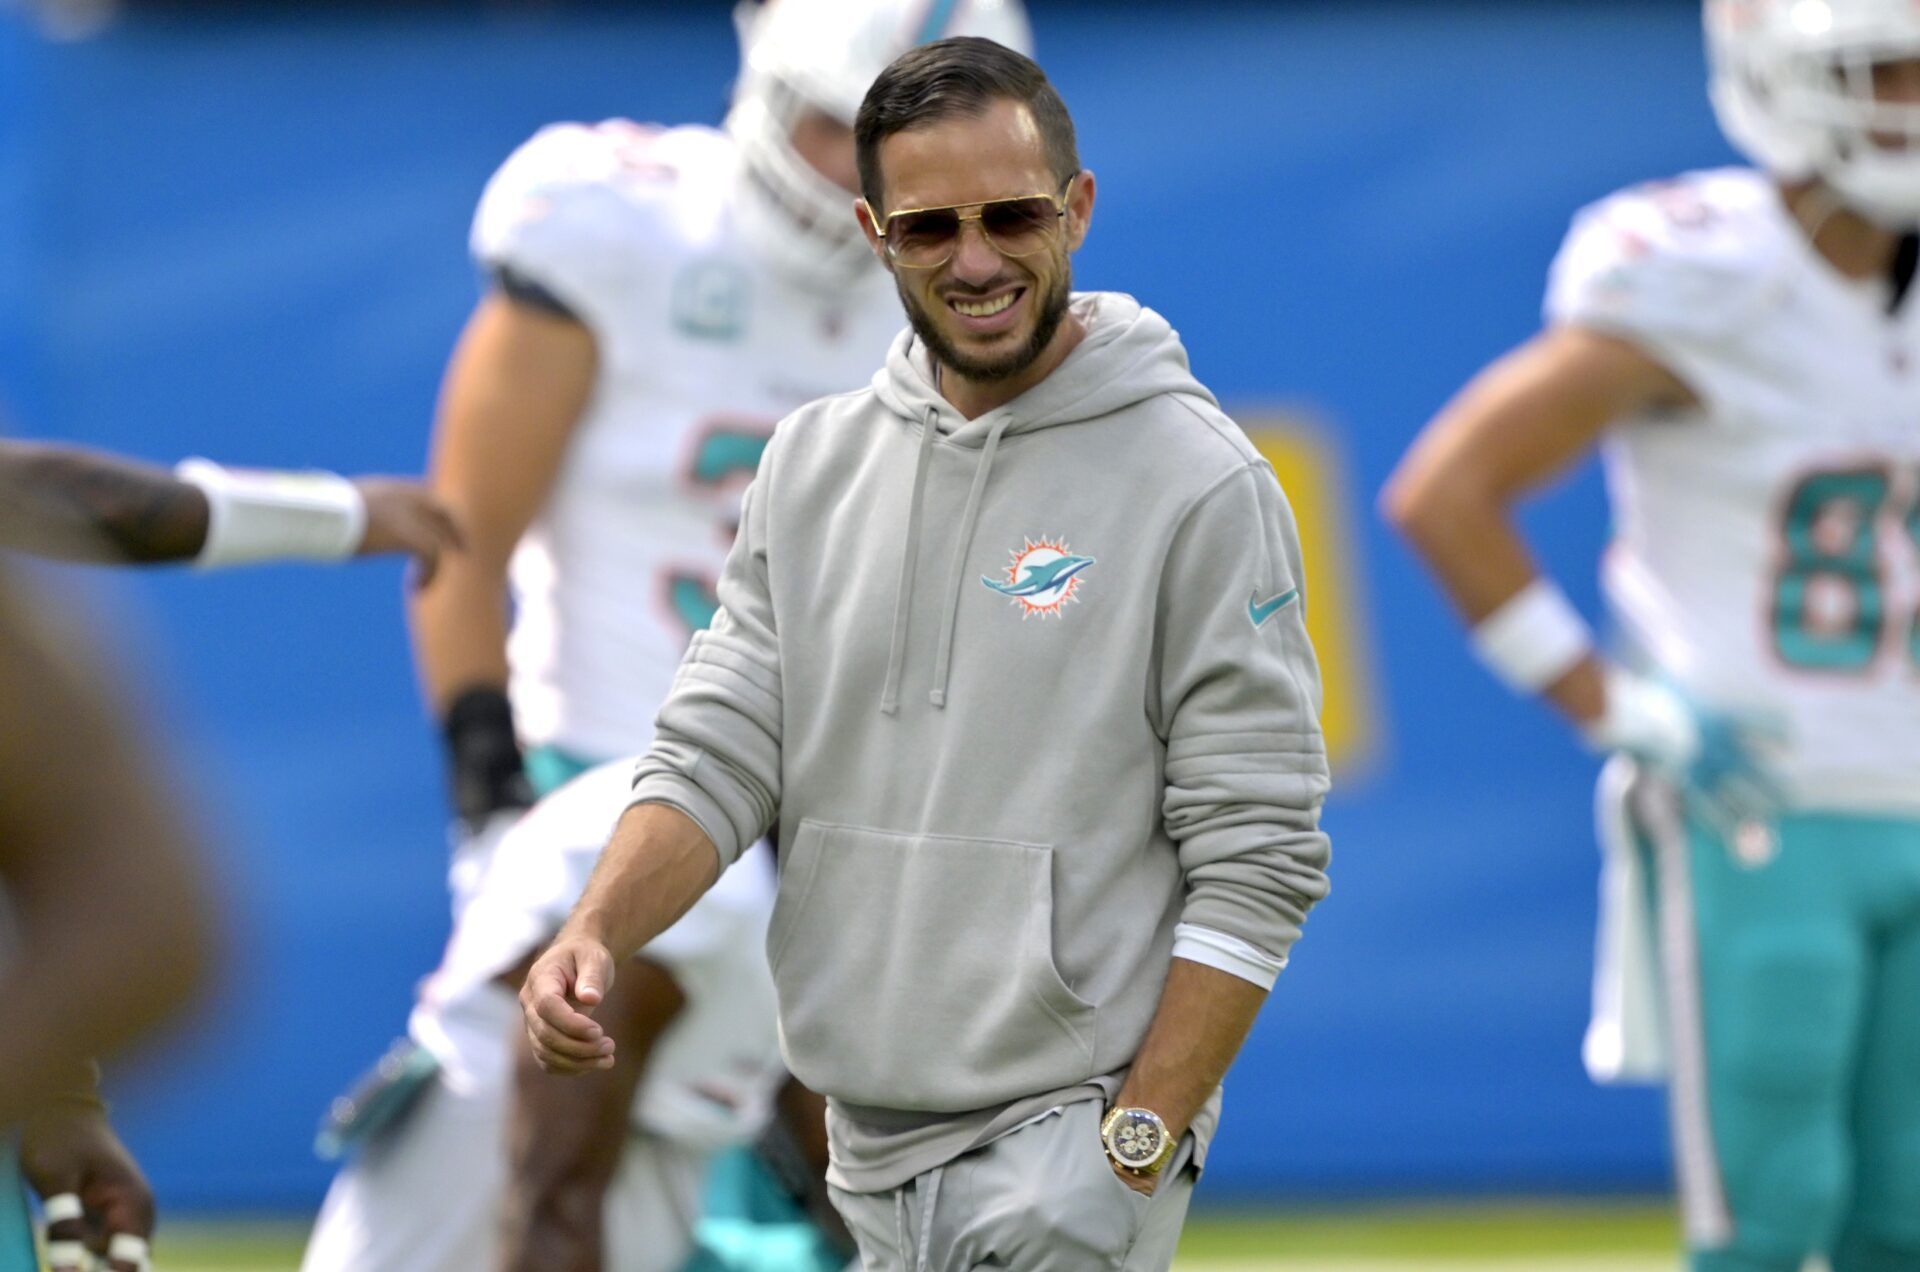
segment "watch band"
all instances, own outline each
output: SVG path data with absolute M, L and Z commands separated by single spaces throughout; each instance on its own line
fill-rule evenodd
M 1151 1177 L 1161 1172 L 1174 1153 L 1174 1142 L 1163 1121 L 1155 1112 L 1142 1108 L 1117 1106 L 1107 1112 L 1101 1123 L 1102 1142 L 1109 1159 L 1117 1166 L 1137 1175 Z

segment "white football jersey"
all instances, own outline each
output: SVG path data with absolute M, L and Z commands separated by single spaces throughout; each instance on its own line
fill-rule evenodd
M 1580 213 L 1553 269 L 1546 308 L 1549 320 L 1611 333 L 1637 344 L 1694 390 L 1700 408 L 1621 420 L 1602 445 L 1616 536 L 1602 567 L 1603 586 L 1627 641 L 1683 689 L 1707 705 L 1772 721 L 1789 739 L 1783 775 L 1793 802 L 1806 808 L 1920 814 L 1920 289 L 1894 308 L 1890 282 L 1846 280 L 1816 254 L 1766 176 L 1744 168 L 1698 173 L 1617 193 Z
M 599 356 L 596 383 L 548 500 L 512 556 L 510 578 L 517 606 L 509 642 L 510 694 L 522 740 L 592 758 L 641 752 L 691 632 L 706 624 L 717 604 L 712 591 L 737 524 L 739 498 L 777 421 L 809 400 L 862 387 L 871 379 L 905 318 L 889 278 L 877 263 L 849 289 L 830 295 L 801 286 L 752 256 L 734 222 L 744 175 L 733 141 L 718 131 L 693 126 L 665 130 L 611 120 L 596 126 L 565 124 L 545 128 L 513 154 L 489 183 L 475 217 L 471 248 L 486 269 L 507 271 L 553 296 L 592 330 Z
M 667 968 L 685 997 L 685 1005 L 650 1053 L 632 1112 L 635 1128 L 699 1149 L 748 1140 L 764 1125 L 785 1073 L 779 1053 L 774 989 L 764 950 L 775 884 L 771 853 L 763 844 L 741 858 L 680 920 L 646 947 L 641 956 Z M 632 758 L 598 766 L 546 797 L 506 834 L 480 888 L 458 921 L 440 967 L 424 981 L 408 1026 L 411 1036 L 439 1060 L 444 1080 L 461 1093 L 507 1090 L 511 1068 L 511 1041 L 521 1026 L 515 993 L 495 980 L 553 937 L 578 899 L 614 825 L 629 802 Z

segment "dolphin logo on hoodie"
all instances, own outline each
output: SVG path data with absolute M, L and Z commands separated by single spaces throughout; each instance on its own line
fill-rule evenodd
M 1018 602 L 1026 613 L 1058 613 L 1062 605 L 1076 594 L 1078 576 L 1094 562 L 1094 558 L 1069 552 L 1064 542 L 1053 540 L 1029 540 L 1014 552 L 1004 580 L 981 575 L 983 585 Z

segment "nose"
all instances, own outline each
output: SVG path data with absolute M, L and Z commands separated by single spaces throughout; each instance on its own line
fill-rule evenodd
M 958 280 L 975 284 L 983 284 L 997 275 L 1002 267 L 1004 259 L 988 238 L 977 219 L 962 221 L 951 264 L 953 274 Z

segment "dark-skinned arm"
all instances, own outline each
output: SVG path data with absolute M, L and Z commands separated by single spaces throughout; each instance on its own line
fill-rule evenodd
M 7 1027 L 0 1030 L 0 1126 L 14 1125 L 59 1093 L 73 1091 L 77 1067 L 119 1048 L 180 1010 L 205 979 L 212 957 L 213 906 L 206 876 L 178 812 L 164 795 L 122 707 L 105 700 L 97 669 L 82 664 L 68 642 L 33 626 L 37 610 L 0 580 L 0 790 L 0 876 L 13 912 L 17 942 L 0 980 L 0 1002 L 7 1004 Z
M 109 1258 L 116 1238 L 133 1238 L 144 1244 L 152 1239 L 156 1220 L 153 1192 L 136 1161 L 115 1132 L 94 1086 L 94 1070 L 90 1064 L 84 1077 L 77 1076 L 73 1087 L 56 1094 L 20 1124 L 18 1144 L 21 1172 L 43 1203 L 61 1194 L 78 1197 L 84 1211 L 79 1217 L 49 1221 L 46 1234 L 50 1253 L 62 1244 L 83 1246 L 112 1272 L 139 1272 L 145 1261 L 126 1257 Z M 56 1263 L 50 1272 L 62 1272 L 62 1265 Z
M 829 1160 L 826 1099 L 789 1074 L 778 1093 L 774 1114 L 754 1148 L 762 1166 L 848 1262 L 857 1259 L 857 1245 L 830 1196 L 826 1179 Z
M 154 563 L 192 559 L 204 545 L 209 523 L 208 500 L 198 488 L 155 466 L 99 452 L 58 445 L 4 441 L 0 451 L 0 546 L 61 559 L 113 563 Z
M 114 455 L 63 445 L 0 440 L 0 548 L 57 559 L 106 564 L 156 564 L 194 560 L 207 542 L 211 513 L 206 493 L 163 468 Z M 352 480 L 365 506 L 367 520 L 354 556 L 406 553 L 418 560 L 422 585 L 431 578 L 443 554 L 461 546 L 461 534 L 447 511 L 421 485 L 401 479 L 365 477 Z
M 610 987 L 595 1013 L 620 1051 L 617 1065 L 562 1082 L 541 1069 L 524 1030 L 516 1030 L 513 1099 L 509 1137 L 510 1176 L 502 1230 L 501 1272 L 597 1272 L 604 1264 L 602 1217 L 605 1194 L 628 1142 L 631 1108 L 653 1046 L 685 1007 L 685 997 L 669 970 L 643 957 L 624 964 L 617 986 Z

